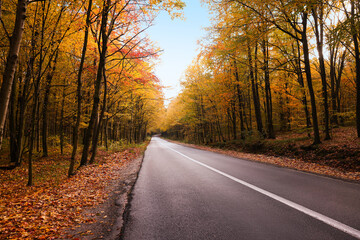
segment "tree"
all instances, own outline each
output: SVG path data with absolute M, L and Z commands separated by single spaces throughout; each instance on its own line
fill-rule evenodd
M 8 35 L 9 40 L 10 44 L 4 72 L 3 77 L 2 83 L 0 91 L 0 149 L 1 149 L 4 132 L 5 122 L 8 110 L 9 100 L 10 100 L 11 90 L 14 79 L 14 75 L 16 70 L 21 43 L 22 37 L 23 36 L 25 19 L 26 19 L 27 0 L 18 0 L 16 12 L 16 16 L 14 28 L 11 36 Z

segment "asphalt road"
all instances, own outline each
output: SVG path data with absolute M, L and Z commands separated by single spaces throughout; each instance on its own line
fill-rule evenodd
M 227 239 L 314 239 L 318 240 L 341 239 L 360 239 L 360 184 L 352 183 L 316 175 L 245 160 L 238 159 L 223 155 L 182 146 L 154 137 L 145 153 L 144 162 L 134 189 L 129 218 L 126 225 L 123 239 L 135 240 L 156 239 L 170 240 L 175 239 Z

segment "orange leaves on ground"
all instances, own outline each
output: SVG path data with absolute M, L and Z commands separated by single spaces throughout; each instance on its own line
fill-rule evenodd
M 105 201 L 110 190 L 106 186 L 112 181 L 116 181 L 119 177 L 119 169 L 131 159 L 138 157 L 141 151 L 139 147 L 110 155 L 103 152 L 99 152 L 98 164 L 91 165 L 81 168 L 76 175 L 69 179 L 66 178 L 66 167 L 69 162 L 62 157 L 57 156 L 56 160 L 48 158 L 39 160 L 34 167 L 39 169 L 39 165 L 43 165 L 44 175 L 44 179 L 38 180 L 36 187 L 26 187 L 26 171 L 22 168 L 18 168 L 11 171 L 4 171 L 0 172 L 0 209 L 1 213 L 0 220 L 0 239 L 53 239 L 59 236 L 63 230 L 75 224 L 94 221 L 93 219 L 88 218 L 84 218 L 81 214 L 84 208 L 94 206 Z M 59 161 L 62 163 L 57 168 L 51 167 Z M 61 172 L 61 177 L 57 176 L 56 172 Z M 50 175 L 51 172 L 55 177 Z

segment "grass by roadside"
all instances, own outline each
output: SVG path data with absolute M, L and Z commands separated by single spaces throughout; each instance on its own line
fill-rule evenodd
M 94 219 L 82 215 L 84 209 L 103 203 L 107 199 L 110 189 L 105 186 L 119 178 L 119 170 L 130 161 L 140 156 L 146 148 L 147 144 L 132 146 L 128 146 L 120 151 L 109 151 L 99 150 L 95 163 L 84 167 L 79 170 L 76 175 L 71 178 L 67 178 L 67 171 L 70 157 L 68 153 L 62 156 L 55 152 L 51 153 L 49 157 L 45 158 L 40 158 L 34 161 L 34 166 L 35 186 L 31 187 L 26 187 L 27 177 L 27 168 L 26 164 L 12 170 L 0 170 L 0 210 L 2 214 L 0 216 L 0 239 L 53 239 L 58 237 L 62 231 L 77 224 L 94 221 Z
M 360 141 L 356 136 L 356 131 L 353 127 L 345 128 L 333 129 L 332 134 L 332 140 L 328 140 L 317 146 L 311 146 L 311 138 L 307 137 L 306 133 L 298 133 L 284 134 L 279 136 L 274 140 L 263 140 L 255 139 L 248 141 L 237 140 L 224 143 L 216 143 L 209 145 L 199 145 L 184 143 L 180 143 L 196 148 L 226 154 L 234 157 L 257 161 L 294 169 L 307 172 L 315 173 L 347 180 L 360 181 Z

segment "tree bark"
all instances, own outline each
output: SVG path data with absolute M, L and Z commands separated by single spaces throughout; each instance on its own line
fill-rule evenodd
M 260 103 L 258 91 L 257 84 L 255 81 L 254 70 L 253 66 L 252 55 L 250 46 L 248 46 L 248 58 L 250 75 L 251 85 L 253 97 L 254 106 L 258 132 L 260 133 L 263 138 L 264 136 L 263 127 L 261 115 Z M 257 52 L 256 49 L 255 52 Z
M 12 91 L 10 101 L 9 120 L 10 140 L 10 149 L 11 163 L 16 165 L 14 166 L 18 166 L 19 162 L 19 158 L 18 156 L 20 153 L 20 148 L 19 143 L 17 140 L 17 136 L 16 115 L 16 102 L 18 91 L 18 85 L 17 81 L 14 81 L 12 87 Z
M 56 52 L 52 69 L 50 66 L 50 69 L 46 77 L 45 93 L 42 111 L 42 141 L 43 157 L 47 157 L 48 155 L 48 148 L 47 144 L 48 132 L 48 110 L 49 98 L 51 87 L 52 80 L 55 73 L 56 67 L 57 62 L 58 52 Z M 49 64 L 51 65 L 51 61 Z
M 100 90 L 103 73 L 103 68 L 104 70 L 106 60 L 107 44 L 108 40 L 107 29 L 107 22 L 110 5 L 111 1 L 108 0 L 104 2 L 102 13 L 101 30 L 102 45 L 100 51 L 100 57 L 95 84 L 95 90 L 93 100 L 93 106 L 91 115 L 88 128 L 86 130 L 84 141 L 84 146 L 80 166 L 85 166 L 88 162 L 88 157 L 90 145 L 91 140 L 94 132 L 94 128 L 97 115 L 98 115 Z
M 234 61 L 235 74 L 236 84 L 236 88 L 238 100 L 239 113 L 240 119 L 240 131 L 241 129 L 240 135 L 241 139 L 245 139 L 244 133 L 245 131 L 244 123 L 243 110 L 244 106 L 242 93 L 240 87 L 240 82 L 238 70 L 237 65 L 237 63 L 235 59 Z
M 351 24 L 351 28 L 352 36 L 354 44 L 355 59 L 356 67 L 356 119 L 357 135 L 360 139 L 360 58 L 359 45 L 359 41 L 358 37 L 359 33 L 356 27 L 357 25 L 356 19 L 355 2 L 356 1 L 352 0 L 351 3 L 351 20 L 350 18 Z
M 330 135 L 329 118 L 328 96 L 327 89 L 327 79 L 326 75 L 325 62 L 323 52 L 324 25 L 323 24 L 323 3 L 320 3 L 319 9 L 318 7 L 313 7 L 312 12 L 314 20 L 314 33 L 315 31 L 317 50 L 320 56 L 318 57 L 320 68 L 320 73 L 322 85 L 323 104 L 324 110 L 325 135 L 325 140 L 327 140 L 331 139 Z
M 28 1 L 26 0 L 18 0 L 16 12 L 15 27 L 14 25 L 13 33 L 10 40 L 10 46 L 7 57 L 5 69 L 3 75 L 3 79 L 0 91 L 0 150 L 2 146 L 3 135 L 10 97 L 12 86 L 14 79 L 14 74 L 17 66 L 18 58 L 22 37 L 24 30 L 24 24 L 25 22 L 27 5 Z
M 64 125 L 64 116 L 65 100 L 66 94 L 65 96 L 66 86 L 66 80 L 64 77 L 63 84 L 62 101 L 61 105 L 60 122 L 60 145 L 61 155 L 63 155 L 64 141 L 64 130 L 65 132 Z
M 305 87 L 303 75 L 303 72 L 301 64 L 301 52 L 299 40 L 296 40 L 297 56 L 295 61 L 296 61 L 295 67 L 296 69 L 296 73 L 298 78 L 298 82 L 302 89 L 302 98 L 301 102 L 303 103 L 304 110 L 306 121 L 306 125 L 307 129 L 310 129 L 311 125 L 310 115 L 309 113 L 308 104 Z
M 307 35 L 307 20 L 308 16 L 307 13 L 303 13 L 302 20 L 303 29 L 302 34 L 302 41 L 304 57 L 305 71 L 309 91 L 312 110 L 313 129 L 314 133 L 314 144 L 318 144 L 321 143 L 319 131 L 317 115 L 316 102 L 315 96 L 312 83 L 311 68 L 310 61 L 308 44 Z
M 69 177 L 74 174 L 75 159 L 77 151 L 78 143 L 79 128 L 80 126 L 81 121 L 82 99 L 82 76 L 85 60 L 88 42 L 88 37 L 90 24 L 91 24 L 90 20 L 92 5 L 92 0 L 89 0 L 87 11 L 86 19 L 86 23 L 84 35 L 84 39 L 80 64 L 78 72 L 77 81 L 77 109 L 76 122 L 73 131 L 73 147 L 71 156 L 69 169 L 68 174 Z
M 107 93 L 107 82 L 105 72 L 105 68 L 103 69 L 104 87 L 104 91 L 103 102 L 101 112 L 99 118 L 97 122 L 97 126 L 95 128 L 94 132 L 94 136 L 92 144 L 92 154 L 89 162 L 90 164 L 94 163 L 97 150 L 99 133 L 100 133 L 103 122 L 103 119 L 106 107 Z
M 271 87 L 270 83 L 269 62 L 269 57 L 268 40 L 263 40 L 262 46 L 263 50 L 264 60 L 264 71 L 265 91 L 266 102 L 267 122 L 267 133 L 268 131 L 267 137 L 270 139 L 275 139 L 275 134 L 273 125 L 272 108 L 272 104 Z
M 28 186 L 32 186 L 33 184 L 33 165 L 32 161 L 35 137 L 35 125 L 37 125 L 37 121 L 36 117 L 38 108 L 39 97 L 40 79 L 41 78 L 37 78 L 34 84 L 34 97 L 33 95 L 34 100 L 31 118 L 31 126 L 29 142 L 30 142 L 29 152 L 28 161 Z

